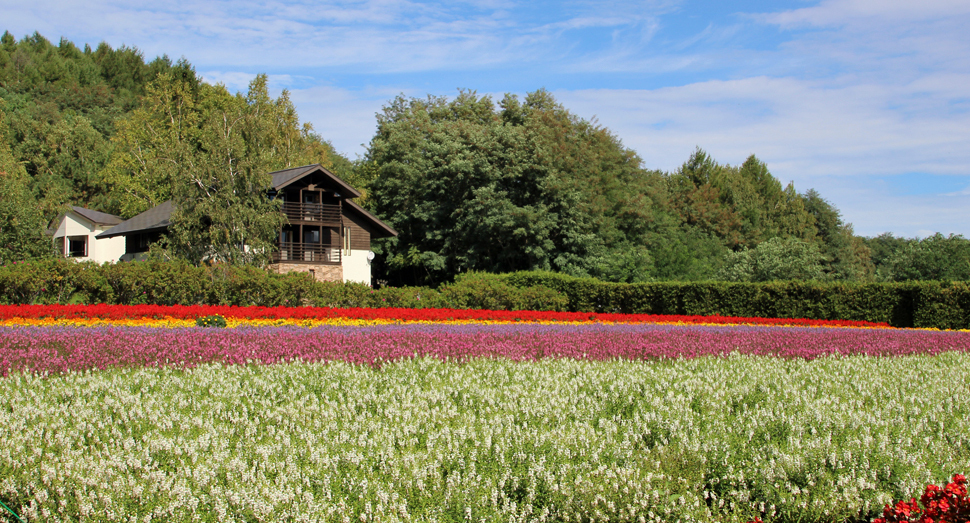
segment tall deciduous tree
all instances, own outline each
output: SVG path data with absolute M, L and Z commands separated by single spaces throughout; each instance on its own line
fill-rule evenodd
M 163 73 L 148 89 L 142 106 L 121 123 L 115 139 L 115 153 L 103 174 L 111 185 L 117 212 L 127 218 L 172 198 L 175 210 L 164 245 L 164 253 L 197 263 L 207 260 L 221 260 L 237 264 L 261 264 L 269 258 L 283 219 L 276 203 L 267 198 L 271 171 L 313 163 L 330 166 L 330 147 L 314 134 L 310 125 L 300 126 L 296 112 L 286 92 L 274 100 L 268 94 L 266 75 L 260 75 L 251 83 L 247 93 L 232 95 L 221 85 L 196 84 L 189 79 Z
M 612 274 L 621 279 L 630 279 L 630 267 L 648 268 L 650 259 L 642 244 L 657 212 L 648 187 L 661 184 L 659 175 L 644 172 L 638 158 L 605 129 L 571 115 L 545 91 L 532 92 L 522 101 L 509 94 L 497 105 L 488 97 L 464 90 L 455 98 L 395 99 L 378 116 L 378 131 L 370 145 L 366 162 L 375 172 L 370 195 L 373 209 L 399 231 L 399 237 L 386 243 L 387 272 L 393 282 L 430 283 L 445 281 L 461 271 L 476 270 L 495 272 L 536 269 L 553 270 L 576 274 Z M 621 262 L 613 256 L 631 249 L 637 250 Z

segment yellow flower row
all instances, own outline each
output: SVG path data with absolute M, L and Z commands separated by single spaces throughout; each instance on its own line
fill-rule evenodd
M 586 325 L 590 324 L 615 325 L 628 323 L 604 321 L 591 322 L 587 321 L 518 321 L 514 322 L 493 320 L 448 320 L 442 321 L 420 320 L 372 319 L 337 318 L 313 319 L 266 319 L 238 318 L 228 317 L 226 321 L 226 328 L 288 326 L 309 328 L 323 326 L 368 326 L 398 324 L 421 325 L 464 325 L 468 324 L 489 325 L 527 324 L 538 325 Z M 196 327 L 195 319 L 180 319 L 171 317 L 157 318 L 105 319 L 101 318 L 12 318 L 0 321 L 0 326 L 6 327 L 41 326 L 51 327 L 55 326 L 66 327 L 105 327 L 110 326 L 127 327 L 174 328 Z M 672 322 L 650 322 L 659 325 L 706 326 L 729 326 L 722 323 Z M 790 327 L 796 325 L 774 325 L 778 327 Z

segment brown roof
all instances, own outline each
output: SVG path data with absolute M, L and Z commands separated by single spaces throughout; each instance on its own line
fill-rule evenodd
M 293 168 L 270 173 L 272 177 L 272 185 L 277 191 L 306 176 L 315 172 L 320 172 L 326 177 L 330 178 L 340 189 L 341 195 L 350 198 L 361 196 L 361 193 L 349 185 L 332 172 L 318 164 L 311 165 Z
M 398 232 L 353 201 L 345 200 L 344 202 L 347 207 L 356 212 L 369 221 L 374 228 L 376 233 L 371 234 L 371 238 L 383 238 L 393 236 L 397 236 Z
M 123 219 L 120 217 L 115 215 L 92 210 L 76 206 L 72 206 L 72 211 L 86 219 L 97 225 L 116 225 L 122 223 Z
M 97 235 L 96 238 L 109 238 L 124 235 L 147 232 L 162 231 L 166 230 L 170 224 L 170 220 L 173 209 L 173 205 L 171 199 L 130 219 Z

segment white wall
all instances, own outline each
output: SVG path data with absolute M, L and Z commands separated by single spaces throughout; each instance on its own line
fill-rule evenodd
M 343 277 L 344 282 L 352 281 L 371 285 L 371 269 L 370 262 L 367 258 L 370 251 L 366 250 L 351 250 L 349 255 L 345 254 L 342 255 Z
M 61 221 L 54 235 L 55 246 L 60 253 L 64 247 L 65 237 L 88 236 L 88 256 L 72 258 L 79 261 L 94 261 L 99 263 L 110 262 L 117 262 L 125 252 L 125 237 L 118 237 L 98 240 L 94 237 L 113 226 L 96 226 L 86 219 L 70 210 Z

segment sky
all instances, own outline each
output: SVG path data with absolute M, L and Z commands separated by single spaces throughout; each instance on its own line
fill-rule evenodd
M 905 237 L 925 237 L 934 233 L 970 235 L 970 0 L 746 0 L 546 1 L 468 0 L 433 2 L 402 0 L 274 1 L 230 0 L 187 1 L 127 0 L 0 0 L 4 28 L 19 39 L 36 31 L 55 43 L 64 37 L 80 45 L 136 46 L 149 60 L 165 53 L 174 60 L 184 56 L 206 80 L 242 92 L 257 73 L 267 73 L 273 94 L 288 90 L 301 118 L 351 160 L 363 155 L 376 127 L 375 114 L 395 97 L 455 96 L 462 87 L 496 98 L 546 89 L 572 113 L 610 129 L 652 169 L 675 171 L 698 146 L 722 164 L 738 165 L 754 153 L 784 185 L 791 181 L 800 193 L 813 188 L 837 207 L 858 235 L 873 236 L 886 232 Z

